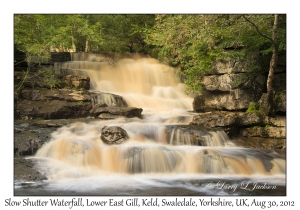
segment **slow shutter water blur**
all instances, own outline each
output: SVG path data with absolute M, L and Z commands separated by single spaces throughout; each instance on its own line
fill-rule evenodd
M 88 123 L 78 122 L 60 128 L 53 132 L 51 141 L 45 144 L 33 157 L 37 163 L 37 168 L 45 174 L 48 180 L 42 184 L 35 183 L 24 187 L 16 186 L 16 194 L 75 195 L 285 195 L 285 156 L 271 150 L 242 148 L 235 145 L 228 137 L 224 131 L 193 127 L 189 125 L 193 117 L 192 106 L 193 98 L 185 94 L 183 86 L 172 68 L 162 64 L 153 58 L 121 59 L 113 66 L 101 55 L 82 53 L 72 53 L 72 61 L 56 65 L 65 73 L 71 73 L 77 75 L 85 75 L 91 78 L 90 91 L 97 92 L 113 93 L 122 97 L 129 107 L 143 108 L 142 118 L 118 118 L 111 120 L 99 120 Z M 100 138 L 101 129 L 105 126 L 119 126 L 126 130 L 129 136 L 129 140 L 119 145 L 105 145 Z M 118 99 L 107 96 L 94 99 L 93 104 L 105 102 L 109 106 L 118 105 Z M 238 186 L 236 190 L 232 190 L 231 186 Z

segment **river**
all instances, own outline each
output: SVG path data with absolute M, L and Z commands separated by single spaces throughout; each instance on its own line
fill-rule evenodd
M 193 97 L 185 94 L 183 85 L 176 76 L 173 69 L 151 58 L 129 58 L 123 59 L 113 64 L 100 55 L 81 53 L 72 55 L 72 61 L 59 64 L 59 68 L 66 73 L 89 76 L 91 80 L 90 91 L 110 93 L 122 96 L 129 107 L 143 108 L 142 118 L 119 118 L 107 120 L 99 120 L 88 123 L 78 122 L 62 127 L 52 133 L 52 139 L 36 152 L 34 156 L 29 158 L 36 160 L 36 167 L 47 177 L 47 181 L 27 183 L 15 181 L 15 195 L 147 195 L 151 196 L 168 195 L 215 195 L 219 196 L 228 195 L 286 195 L 286 165 L 285 155 L 279 154 L 272 150 L 243 148 L 235 145 L 222 130 L 190 127 L 189 124 L 195 114 L 192 110 Z M 118 126 L 126 130 L 130 139 L 119 145 L 107 145 L 100 140 L 101 130 L 105 126 Z M 110 106 L 118 105 L 113 96 L 95 99 L 92 104 L 105 103 Z

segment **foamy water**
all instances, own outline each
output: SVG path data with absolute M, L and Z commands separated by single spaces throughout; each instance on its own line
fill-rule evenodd
M 78 193 L 92 191 L 96 194 L 137 194 L 142 189 L 144 194 L 158 188 L 162 192 L 167 189 L 182 189 L 182 193 L 209 194 L 213 193 L 220 194 L 229 192 L 209 189 L 195 184 L 197 180 L 203 184 L 211 180 L 226 180 L 230 177 L 231 185 L 235 179 L 238 183 L 247 180 L 265 180 L 269 183 L 274 182 L 278 185 L 285 185 L 285 157 L 272 151 L 253 149 L 238 148 L 232 143 L 224 131 L 220 130 L 196 130 L 190 131 L 188 127 L 180 127 L 183 125 L 187 126 L 195 114 L 191 112 L 193 98 L 185 94 L 183 86 L 175 74 L 173 69 L 160 63 L 154 59 L 125 59 L 118 62 L 117 66 L 113 67 L 104 62 L 98 62 L 96 55 L 85 56 L 87 60 L 82 60 L 73 55 L 74 61 L 65 63 L 61 66 L 76 74 L 85 75 L 91 77 L 91 91 L 99 91 L 121 95 L 129 106 L 143 108 L 143 119 L 135 118 L 120 118 L 112 120 L 100 120 L 89 123 L 78 122 L 63 127 L 52 133 L 52 139 L 38 150 L 34 158 L 39 159 L 37 168 L 48 177 L 46 189 L 68 192 L 74 191 Z M 119 126 L 126 130 L 130 139 L 120 145 L 105 145 L 100 138 L 101 130 L 103 126 Z

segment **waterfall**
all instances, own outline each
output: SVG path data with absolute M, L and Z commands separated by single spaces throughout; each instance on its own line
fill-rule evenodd
M 156 180 L 166 176 L 170 179 L 175 176 L 188 177 L 195 175 L 197 179 L 211 175 L 226 179 L 230 177 L 273 177 L 279 175 L 285 176 L 285 157 L 273 151 L 260 149 L 240 148 L 233 144 L 224 131 L 216 129 L 208 129 L 189 125 L 192 119 L 192 97 L 184 93 L 183 87 L 173 69 L 152 58 L 128 59 L 121 59 L 113 66 L 100 55 L 83 53 L 72 55 L 73 61 L 63 63 L 59 65 L 63 72 L 89 76 L 91 80 L 91 92 L 97 92 L 102 94 L 92 99 L 92 104 L 105 103 L 109 106 L 125 106 L 143 108 L 142 119 L 136 118 L 118 118 L 111 120 L 99 120 L 88 123 L 79 122 L 64 126 L 52 133 L 52 139 L 36 152 L 35 158 L 40 160 L 37 166 L 47 177 L 51 181 L 73 180 L 71 185 L 75 185 L 83 179 L 96 178 L 106 180 L 107 176 L 111 177 L 111 185 L 119 182 L 112 177 L 123 176 L 140 186 L 141 179 L 147 187 L 150 182 L 160 186 L 165 186 Z M 129 140 L 119 145 L 107 145 L 100 140 L 101 130 L 104 126 L 119 126 L 128 132 Z M 75 189 L 82 190 L 81 186 Z M 123 185 L 127 185 L 125 179 Z M 90 186 L 85 186 L 87 190 Z
M 117 62 L 115 66 L 109 65 L 111 64 L 104 59 L 96 59 L 95 55 L 89 55 L 85 53 L 82 53 L 71 56 L 76 60 L 57 65 L 57 68 L 62 69 L 62 73 L 67 74 L 84 75 L 91 78 L 91 85 L 90 90 L 116 94 L 122 96 L 129 106 L 141 107 L 144 109 L 158 111 L 164 111 L 172 109 L 192 110 L 192 97 L 188 96 L 184 93 L 183 86 L 179 81 L 174 72 L 174 69 L 170 67 L 160 63 L 157 60 L 149 58 L 133 59 L 123 59 Z

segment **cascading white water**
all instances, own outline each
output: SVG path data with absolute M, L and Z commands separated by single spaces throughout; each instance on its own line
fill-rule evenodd
M 100 56 L 86 54 L 78 56 L 76 53 L 73 57 L 75 61 L 63 63 L 61 67 L 70 72 L 89 76 L 91 80 L 91 91 L 99 91 L 121 95 L 129 106 L 143 108 L 143 119 L 133 118 L 120 118 L 112 120 L 99 120 L 87 124 L 79 122 L 60 128 L 52 134 L 52 140 L 41 148 L 34 157 L 44 160 L 39 162 L 38 166 L 45 173 L 49 180 L 63 181 L 76 178 L 78 182 L 84 178 L 112 176 L 136 176 L 136 174 L 142 174 L 147 177 L 165 176 L 172 177 L 184 174 L 187 178 L 193 175 L 217 175 L 224 178 L 230 176 L 265 176 L 285 175 L 285 158 L 277 153 L 254 149 L 236 148 L 224 131 L 205 131 L 187 127 L 192 118 L 193 113 L 189 112 L 192 108 L 192 97 L 186 95 L 183 90 L 183 86 L 179 82 L 171 68 L 160 63 L 156 60 L 147 58 L 137 59 L 124 59 L 119 61 L 115 67 L 108 65 Z M 107 146 L 100 138 L 102 126 L 119 126 L 126 130 L 129 136 L 129 140 L 120 145 Z M 111 99 L 107 99 L 107 103 L 116 103 Z M 94 101 L 103 100 L 102 96 Z
M 119 61 L 116 66 L 112 66 L 107 62 L 100 62 L 88 61 L 94 59 L 80 60 L 78 62 L 78 56 L 75 57 L 76 61 L 64 63 L 60 68 L 65 69 L 69 69 L 78 74 L 82 74 L 91 77 L 91 91 L 99 91 L 121 95 L 125 100 L 129 106 L 141 107 L 145 110 L 160 111 L 168 111 L 173 109 L 192 110 L 192 97 L 188 96 L 184 93 L 183 87 L 174 73 L 174 69 L 158 62 L 157 60 L 148 58 L 142 58 L 137 60 L 133 59 L 123 59 Z

